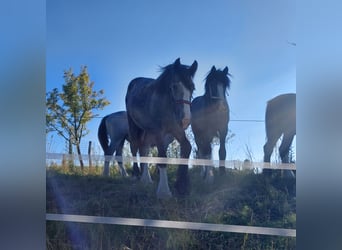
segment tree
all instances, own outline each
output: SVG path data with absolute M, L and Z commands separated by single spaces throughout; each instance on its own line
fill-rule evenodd
M 93 113 L 94 110 L 102 109 L 110 103 L 110 102 L 103 97 L 105 91 L 101 90 L 97 92 L 93 90 L 94 84 L 90 79 L 86 66 L 82 66 L 79 75 L 75 75 L 71 69 L 64 71 L 64 78 L 65 82 L 62 86 L 62 93 L 56 88 L 46 94 L 46 133 L 54 131 L 59 135 L 69 142 L 69 153 L 72 153 L 71 145 L 75 145 L 80 161 L 82 171 L 84 166 L 81 156 L 80 144 L 82 138 L 89 133 L 86 127 L 87 122 L 98 115 Z

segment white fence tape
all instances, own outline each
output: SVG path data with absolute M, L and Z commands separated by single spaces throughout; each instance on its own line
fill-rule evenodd
M 216 166 L 224 166 L 228 168 L 243 169 L 253 169 L 257 168 L 268 169 L 277 169 L 296 170 L 296 164 L 269 163 L 259 162 L 248 162 L 236 160 L 232 161 L 209 160 L 207 159 L 197 159 L 175 158 L 149 157 L 134 157 L 108 156 L 104 157 L 103 155 L 90 155 L 92 160 L 97 160 L 104 161 L 105 159 L 110 161 L 115 160 L 119 162 L 135 162 L 157 164 L 182 164 L 196 166 L 203 166 L 207 165 Z M 78 155 L 71 154 L 73 155 L 55 153 L 46 153 L 46 159 L 55 160 L 62 160 L 63 158 L 67 160 L 77 160 L 79 159 Z M 81 155 L 83 160 L 89 160 L 89 155 Z
M 113 217 L 88 216 L 82 215 L 55 214 L 46 214 L 46 220 L 51 221 L 76 222 L 85 223 L 106 224 L 119 225 L 134 226 L 153 227 L 162 228 L 185 229 L 192 230 L 215 231 L 225 232 L 240 233 L 256 234 L 277 236 L 292 237 L 296 237 L 296 230 L 294 229 L 273 228 L 265 227 L 245 226 L 220 224 L 202 223 L 179 221 L 158 220 L 129 218 Z

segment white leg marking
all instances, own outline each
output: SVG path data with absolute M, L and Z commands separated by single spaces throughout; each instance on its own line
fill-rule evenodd
M 149 166 L 145 163 L 140 164 L 143 165 L 143 170 L 141 178 L 141 181 L 146 184 L 149 184 L 153 183 L 153 182 L 150 175 L 148 167 Z
M 159 182 L 157 190 L 157 197 L 161 199 L 163 199 L 171 197 L 172 195 L 169 188 L 167 175 L 167 171 L 166 167 L 162 168 L 159 168 L 159 172 L 160 176 Z

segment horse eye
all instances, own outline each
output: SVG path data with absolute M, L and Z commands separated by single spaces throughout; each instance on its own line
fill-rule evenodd
M 177 91 L 178 87 L 175 83 L 174 85 L 171 86 L 171 90 L 173 91 Z

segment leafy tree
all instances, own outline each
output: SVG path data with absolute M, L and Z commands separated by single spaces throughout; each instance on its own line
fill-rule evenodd
M 86 127 L 87 122 L 98 115 L 93 113 L 94 110 L 102 109 L 110 103 L 110 102 L 103 97 L 105 91 L 101 90 L 97 92 L 93 90 L 94 84 L 90 79 L 86 66 L 82 66 L 79 75 L 75 75 L 71 69 L 64 71 L 64 78 L 65 82 L 62 87 L 62 92 L 59 92 L 57 88 L 55 88 L 46 94 L 46 133 L 54 131 L 69 142 L 69 153 L 72 153 L 71 145 L 75 145 L 80 161 L 82 171 L 84 166 L 81 156 L 80 145 L 82 137 L 89 133 Z

